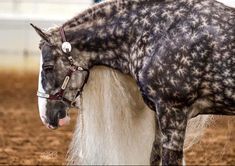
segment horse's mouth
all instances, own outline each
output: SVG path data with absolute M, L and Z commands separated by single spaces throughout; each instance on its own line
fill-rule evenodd
M 58 128 L 58 126 L 53 126 L 49 124 L 46 124 L 46 127 L 49 129 L 54 130 Z
M 60 127 L 61 127 L 69 124 L 70 120 L 70 118 L 67 114 L 64 118 L 60 119 L 59 118 L 58 125 Z

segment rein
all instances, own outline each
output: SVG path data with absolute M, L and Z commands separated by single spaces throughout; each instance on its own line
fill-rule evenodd
M 63 27 L 60 28 L 60 33 L 62 40 L 63 43 L 61 48 L 63 52 L 66 56 L 68 60 L 70 63 L 70 67 L 68 71 L 60 88 L 59 92 L 58 92 L 54 94 L 49 94 L 41 92 L 38 91 L 37 94 L 38 97 L 47 99 L 51 100 L 55 100 L 62 101 L 70 105 L 70 106 L 74 106 L 75 102 L 75 99 L 79 96 L 80 96 L 86 83 L 87 83 L 89 76 L 89 70 L 84 68 L 80 66 L 75 65 L 75 62 L 71 55 L 72 47 L 70 43 L 66 41 L 65 33 Z M 72 101 L 64 97 L 64 93 L 73 73 L 77 71 L 86 71 L 87 73 L 86 77 L 82 85 L 78 90 L 76 95 L 74 99 Z

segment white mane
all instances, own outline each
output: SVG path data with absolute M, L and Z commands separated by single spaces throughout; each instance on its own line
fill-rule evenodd
M 85 87 L 83 94 L 82 109 L 78 117 L 76 128 L 68 155 L 68 164 L 103 164 L 118 164 L 116 165 L 125 164 L 149 164 L 152 145 L 155 133 L 155 113 L 148 108 L 144 103 L 136 84 L 132 78 L 117 71 L 104 67 L 95 67 L 91 72 L 89 81 Z M 185 144 L 185 148 L 188 148 L 196 142 L 200 137 L 209 116 L 199 116 L 191 120 L 190 120 L 188 125 Z

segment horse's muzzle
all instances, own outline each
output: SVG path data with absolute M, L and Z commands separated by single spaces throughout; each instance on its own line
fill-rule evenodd
M 59 123 L 55 126 L 48 124 L 46 124 L 47 128 L 54 130 L 58 128 L 59 127 L 61 127 L 69 124 L 70 120 L 70 117 L 68 116 L 64 117 L 63 119 L 59 119 L 58 122 Z
M 52 114 L 48 117 L 43 117 L 41 118 L 45 126 L 50 129 L 54 130 L 58 128 L 59 127 L 65 126 L 65 125 L 69 124 L 70 120 L 70 118 L 68 114 L 67 115 L 67 111 L 59 111 L 55 114 Z

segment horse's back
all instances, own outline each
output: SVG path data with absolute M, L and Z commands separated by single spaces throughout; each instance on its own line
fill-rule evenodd
M 235 9 L 227 7 L 217 2 L 204 0 L 205 1 L 196 1 L 193 7 L 187 9 L 180 7 L 174 11 L 177 14 L 181 14 L 178 12 L 182 10 L 188 13 L 182 15 L 182 19 L 177 19 L 177 15 L 173 18 L 174 22 L 166 21 L 168 18 L 172 19 L 168 9 L 161 16 L 162 18 L 160 22 L 155 24 L 150 28 L 149 47 L 154 44 L 154 48 L 149 59 L 149 63 L 143 67 L 140 78 L 143 85 L 147 85 L 141 90 L 148 95 L 151 101 L 155 101 L 160 99 L 166 102 L 175 103 L 182 103 L 186 106 L 191 107 L 200 103 L 204 100 L 205 107 L 201 106 L 201 113 L 228 114 L 235 114 L 235 84 L 234 80 L 235 74 Z M 154 32 L 157 26 L 161 28 L 160 32 Z M 154 33 L 155 38 L 150 38 Z M 156 18 L 157 22 L 161 18 Z M 163 24 L 167 27 L 162 28 Z M 165 17 L 168 13 L 169 15 Z

